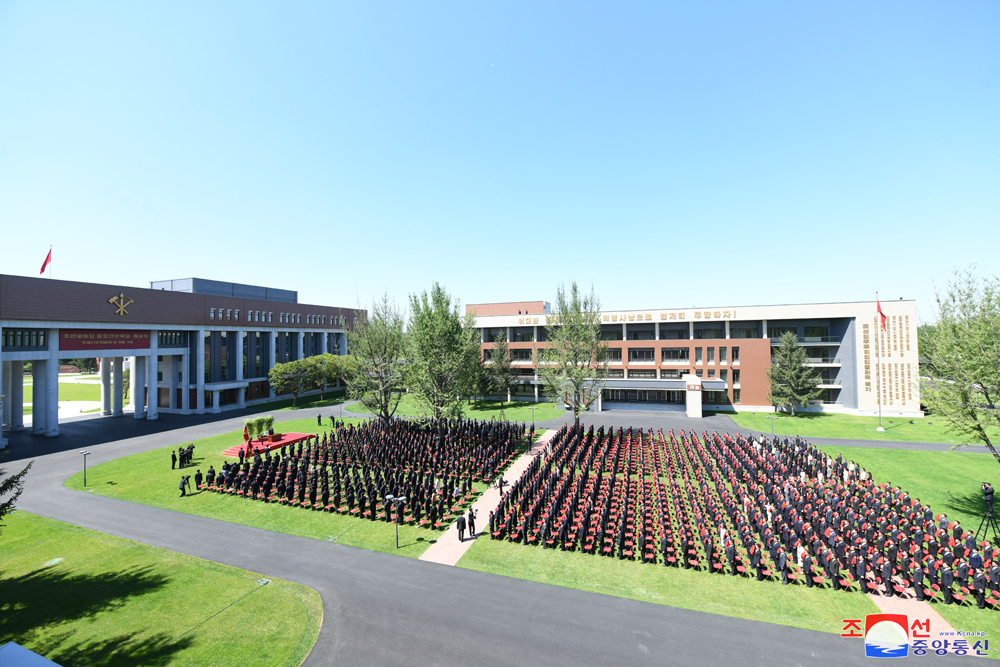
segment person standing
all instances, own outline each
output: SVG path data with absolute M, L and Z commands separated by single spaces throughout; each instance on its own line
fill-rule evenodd
M 456 522 L 457 530 L 458 528 L 459 540 L 460 542 L 464 542 L 464 536 L 466 525 L 466 521 L 464 515 L 459 515 Z
M 182 476 L 179 487 L 180 492 L 180 497 L 184 497 L 186 494 L 187 479 L 186 476 Z
M 318 414 L 317 417 L 317 425 L 321 427 L 322 425 L 322 419 L 321 414 Z
M 468 525 L 470 537 L 475 538 L 476 534 L 475 523 L 475 511 L 471 506 L 468 513 Z
M 171 450 L 171 465 L 172 469 L 176 469 L 177 459 L 177 454 L 175 450 Z
M 200 490 L 203 479 L 203 476 L 199 468 L 195 475 L 195 487 Z

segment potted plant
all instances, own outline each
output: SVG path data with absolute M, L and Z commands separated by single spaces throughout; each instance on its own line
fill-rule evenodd
M 269 433 L 272 427 L 274 422 L 274 418 L 271 414 L 262 418 L 264 422 L 262 432 L 265 433 Z M 272 442 L 277 438 L 274 434 L 269 437 L 269 441 Z

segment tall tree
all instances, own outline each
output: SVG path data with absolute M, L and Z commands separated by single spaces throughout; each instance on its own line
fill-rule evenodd
M 316 355 L 307 359 L 310 365 L 311 381 L 316 387 L 320 389 L 320 399 L 323 400 L 326 387 L 337 384 L 338 380 L 343 374 L 343 370 L 342 357 L 328 353 Z
M 410 317 L 408 329 L 407 362 L 407 382 L 416 399 L 434 419 L 460 418 L 462 414 L 462 396 L 475 393 L 476 366 L 479 362 L 480 338 L 473 313 L 462 316 L 460 303 L 456 300 L 453 306 L 450 296 L 439 283 L 434 283 L 431 290 L 410 297 Z
M 310 358 L 277 364 L 270 370 L 268 377 L 271 388 L 279 395 L 289 394 L 293 395 L 293 407 L 296 406 L 298 396 L 310 388 L 315 380 L 315 363 Z
M 2 522 L 4 516 L 5 516 L 14 510 L 16 501 L 22 492 L 24 485 L 24 479 L 34 462 L 32 461 L 18 473 L 8 475 L 5 469 L 0 469 L 0 522 Z M 0 453 L 0 460 L 9 453 L 5 451 Z M 4 524 L 0 523 L 0 529 L 1 531 Z
M 515 373 L 512 364 L 505 332 L 500 332 L 495 339 L 495 347 L 492 351 L 488 370 L 493 390 L 499 392 L 501 399 L 501 411 L 505 399 L 510 392 L 515 380 Z
M 922 401 L 937 419 L 944 419 L 951 430 L 967 438 L 970 444 L 976 441 L 986 446 L 999 462 L 1000 456 L 995 445 L 997 431 L 1000 427 L 1000 282 L 996 277 L 978 278 L 972 268 L 955 273 L 944 294 L 936 294 L 938 317 L 936 326 L 918 329 L 921 369 L 929 373 L 921 385 Z
M 806 365 L 808 357 L 804 348 L 799 346 L 797 335 L 786 331 L 781 338 L 776 352 L 772 355 L 771 364 L 767 372 L 770 388 L 768 398 L 771 404 L 781 409 L 789 409 L 794 417 L 796 405 L 805 405 L 821 396 L 823 390 L 818 388 L 820 377 L 812 368 Z
M 554 400 L 565 400 L 568 408 L 573 410 L 575 423 L 579 427 L 581 413 L 586 411 L 598 400 L 606 382 L 608 367 L 607 344 L 601 340 L 600 302 L 592 287 L 589 295 L 582 294 L 574 281 L 568 295 L 562 285 L 558 287 L 554 310 L 547 320 L 547 348 L 538 348 L 536 343 L 534 350 L 538 375 Z
M 372 413 L 387 424 L 396 412 L 401 396 L 406 361 L 405 356 L 404 319 L 398 308 L 390 302 L 387 294 L 378 301 L 373 302 L 370 312 L 360 312 L 355 318 L 353 323 L 345 328 L 348 350 L 353 359 L 352 369 L 347 377 L 347 389 L 349 397 L 360 402 Z

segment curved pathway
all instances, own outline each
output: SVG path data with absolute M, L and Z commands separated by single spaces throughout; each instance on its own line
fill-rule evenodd
M 309 586 L 322 595 L 324 619 L 318 641 L 303 665 L 591 665 L 628 663 L 632 665 L 696 664 L 795 665 L 806 663 L 831 666 L 866 664 L 861 643 L 834 635 L 668 607 L 499 576 L 253 528 L 69 490 L 62 483 L 81 468 L 80 447 L 91 450 L 90 464 L 241 428 L 243 416 L 228 419 L 219 415 L 197 418 L 168 415 L 153 423 L 124 418 L 80 421 L 64 424 L 60 438 L 44 439 L 21 433 L 11 434 L 12 455 L 4 463 L 27 458 L 36 459 L 18 508 L 60 521 Z M 274 413 L 278 421 L 315 417 L 316 409 Z M 340 413 L 336 408 L 323 408 L 323 416 Z M 928 655 L 921 662 L 934 663 L 939 659 Z

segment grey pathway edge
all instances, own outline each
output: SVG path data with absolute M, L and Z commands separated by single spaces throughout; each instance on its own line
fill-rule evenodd
M 860 641 L 829 634 L 651 604 L 462 569 L 273 532 L 70 490 L 62 484 L 82 467 L 78 448 L 88 447 L 90 464 L 239 429 L 242 417 L 190 422 L 188 417 L 147 423 L 130 419 L 83 420 L 62 425 L 62 436 L 47 440 L 20 433 L 11 434 L 11 459 L 35 459 L 18 507 L 26 512 L 308 586 L 321 594 L 324 617 L 319 639 L 303 665 L 616 665 L 626 661 L 633 665 L 841 665 L 868 664 Z M 340 413 L 336 408 L 274 413 L 280 421 Z M 924 656 L 921 665 L 959 658 Z M 100 436 L 91 424 L 101 424 Z

